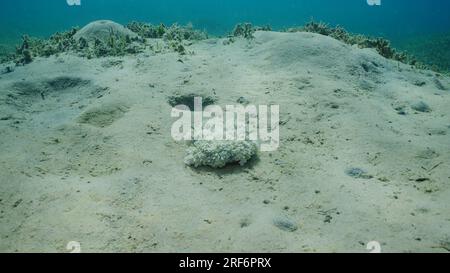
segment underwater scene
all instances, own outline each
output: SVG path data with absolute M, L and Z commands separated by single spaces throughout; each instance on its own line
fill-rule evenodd
M 1 0 L 0 14 L 0 253 L 7 253 L 417 253 L 449 253 L 450 248 L 450 1 L 444 0 L 183 0 L 37 0 Z

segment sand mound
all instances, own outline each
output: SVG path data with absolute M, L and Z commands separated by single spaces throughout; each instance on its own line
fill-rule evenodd
M 78 39 L 83 38 L 87 40 L 88 42 L 93 41 L 96 39 L 100 39 L 101 41 L 105 41 L 112 35 L 118 38 L 124 38 L 128 37 L 133 38 L 137 37 L 137 35 L 128 29 L 121 25 L 112 21 L 106 20 L 102 20 L 96 21 L 90 23 L 77 32 L 73 37 L 78 40 Z
M 84 124 L 89 124 L 98 127 L 106 127 L 112 124 L 117 120 L 121 118 L 128 110 L 126 106 L 120 105 L 105 105 L 107 106 L 97 107 L 93 109 L 90 109 L 85 112 L 79 117 L 78 122 Z

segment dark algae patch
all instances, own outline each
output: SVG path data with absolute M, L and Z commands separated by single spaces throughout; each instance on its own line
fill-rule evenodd
M 178 40 L 180 41 L 185 40 L 191 41 L 208 39 L 208 35 L 206 31 L 202 31 L 194 29 L 193 25 L 189 24 L 185 26 L 182 26 L 178 24 L 174 24 L 170 26 L 167 26 L 163 24 L 153 25 L 148 23 L 140 22 L 133 21 L 127 25 L 127 28 L 140 36 L 144 38 L 155 39 Z

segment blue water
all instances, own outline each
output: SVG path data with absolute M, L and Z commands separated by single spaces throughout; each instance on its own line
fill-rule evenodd
M 99 19 L 111 19 L 124 24 L 133 20 L 170 24 L 176 22 L 184 24 L 191 22 L 198 28 L 205 29 L 209 32 L 216 35 L 226 34 L 238 22 L 251 22 L 257 25 L 270 25 L 276 29 L 304 24 L 312 18 L 324 21 L 334 25 L 339 24 L 351 31 L 361 33 L 386 37 L 394 41 L 417 35 L 445 32 L 450 30 L 450 0 L 381 0 L 381 6 L 369 6 L 365 0 L 279 0 L 275 1 L 263 0 L 107 0 L 81 0 L 81 6 L 69 6 L 65 0 L 0 0 L 0 44 L 19 39 L 22 34 L 27 33 L 34 36 L 47 36 L 55 32 L 67 29 L 73 26 L 82 26 L 91 21 Z

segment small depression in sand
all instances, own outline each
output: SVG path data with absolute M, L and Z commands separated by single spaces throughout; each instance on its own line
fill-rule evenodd
M 15 105 L 23 110 L 27 111 L 27 107 L 32 106 L 33 103 L 41 101 L 50 100 L 48 101 L 66 99 L 68 100 L 76 98 L 83 99 L 90 97 L 89 92 L 96 88 L 92 86 L 91 81 L 85 79 L 74 77 L 61 76 L 56 78 L 41 80 L 42 79 L 31 81 L 32 80 L 27 80 L 15 82 L 11 85 L 10 91 L 7 95 L 8 101 L 11 104 Z

